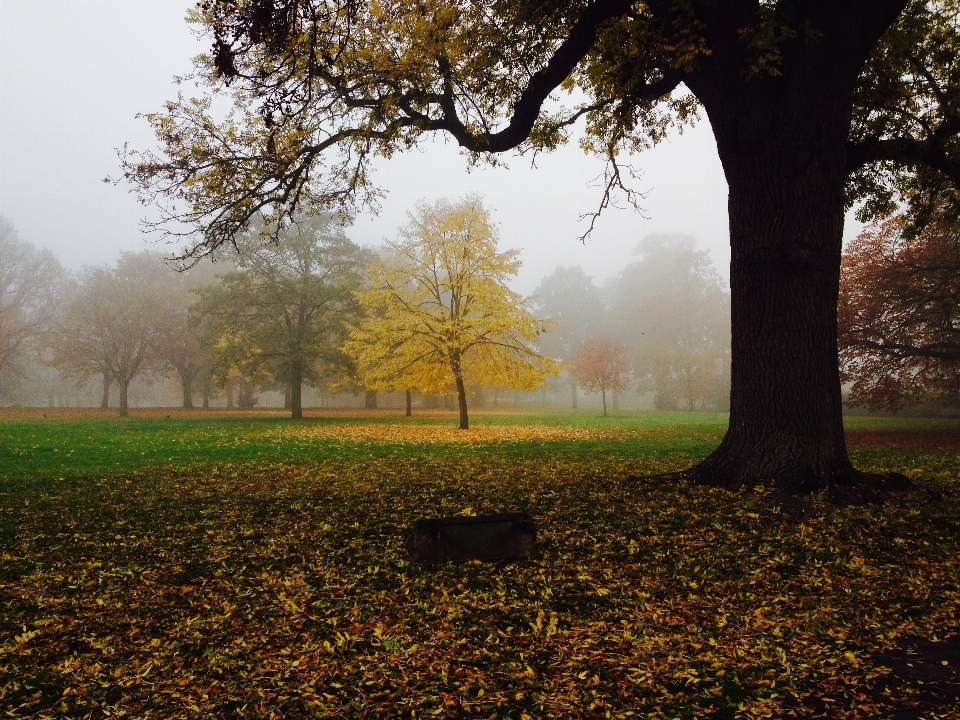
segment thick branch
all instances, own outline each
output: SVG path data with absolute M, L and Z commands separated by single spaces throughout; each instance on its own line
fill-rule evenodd
M 848 146 L 847 172 L 853 172 L 860 168 L 873 162 L 890 161 L 911 166 L 925 166 L 943 173 L 960 184 L 960 160 L 950 155 L 941 142 L 908 138 L 890 138 L 892 139 L 852 142 Z
M 445 93 L 441 105 L 444 114 L 442 118 L 428 121 L 424 128 L 428 130 L 444 130 L 452 134 L 461 146 L 473 152 L 503 152 L 515 148 L 527 139 L 539 115 L 540 109 L 547 98 L 570 74 L 593 46 L 599 26 L 611 19 L 622 15 L 628 11 L 633 3 L 626 0 L 609 0 L 590 4 L 544 68 L 534 73 L 515 105 L 508 126 L 495 133 L 473 133 L 457 116 L 452 99 L 452 93 Z M 678 79 L 671 87 L 667 81 L 663 81 L 663 90 L 657 97 L 667 93 L 678 84 Z

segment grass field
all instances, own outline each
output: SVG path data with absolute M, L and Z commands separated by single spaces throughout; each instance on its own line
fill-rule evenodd
M 851 418 L 850 452 L 861 469 L 904 471 L 917 485 L 880 506 L 840 507 L 812 497 L 812 516 L 798 523 L 768 507 L 762 487 L 748 494 L 626 480 L 627 476 L 679 470 L 710 452 L 723 436 L 725 417 L 698 413 L 621 414 L 475 414 L 471 431 L 456 431 L 452 414 L 405 419 L 392 412 L 319 415 L 295 422 L 276 415 L 136 411 L 127 421 L 92 412 L 23 411 L 0 416 L 0 709 L 12 717 L 556 717 L 887 717 L 897 708 L 911 717 L 957 718 L 960 702 L 948 694 L 959 661 L 937 660 L 940 686 L 922 687 L 897 665 L 898 653 L 916 637 L 936 642 L 957 633 L 960 596 L 960 510 L 957 506 L 960 422 Z M 520 564 L 421 565 L 409 562 L 403 543 L 406 530 L 418 516 L 530 511 L 539 526 L 540 557 Z

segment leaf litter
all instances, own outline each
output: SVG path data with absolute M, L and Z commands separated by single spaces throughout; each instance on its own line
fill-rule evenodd
M 625 476 L 675 470 L 666 459 L 609 452 L 588 457 L 539 450 L 521 433 L 512 440 L 519 452 L 502 453 L 503 432 L 492 430 L 484 443 L 440 443 L 444 428 L 409 434 L 340 428 L 343 447 L 360 442 L 423 442 L 418 454 L 406 453 L 402 444 L 365 458 L 355 450 L 317 462 L 220 464 L 46 480 L 0 492 L 0 708 L 10 717 L 227 717 L 740 718 L 790 717 L 871 718 L 913 707 L 916 717 L 957 717 L 960 700 L 948 697 L 929 710 L 915 682 L 892 683 L 887 659 L 910 638 L 945 637 L 958 627 L 960 513 L 953 501 L 930 502 L 929 489 L 950 493 L 956 484 L 956 457 L 883 506 L 837 507 L 813 498 L 814 513 L 800 524 L 771 512 L 761 488 L 743 495 L 712 489 L 627 482 Z M 539 558 L 519 564 L 418 565 L 408 561 L 404 533 L 416 517 L 505 511 L 529 511 L 539 525 Z

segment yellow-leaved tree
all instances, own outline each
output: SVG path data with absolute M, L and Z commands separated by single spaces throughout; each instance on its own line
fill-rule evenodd
M 528 390 L 539 388 L 546 376 L 559 373 L 557 362 L 536 352 L 536 340 L 552 323 L 534 317 L 527 300 L 507 287 L 506 280 L 516 274 L 521 264 L 516 250 L 497 252 L 498 234 L 480 198 L 471 195 L 458 202 L 421 203 L 396 242 L 388 242 L 384 251 L 368 268 L 368 287 L 357 294 L 366 317 L 353 329 L 344 350 L 356 360 L 358 373 L 368 388 L 380 390 L 417 388 L 424 392 L 442 394 L 455 390 L 459 404 L 459 427 L 466 430 L 469 425 L 465 387 L 473 383 Z

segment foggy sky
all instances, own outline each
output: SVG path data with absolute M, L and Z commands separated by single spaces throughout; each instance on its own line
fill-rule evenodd
M 183 20 L 191 0 L 0 0 L 0 212 L 16 226 L 22 239 L 52 250 L 72 269 L 84 263 L 112 261 L 119 251 L 158 247 L 141 231 L 138 221 L 148 213 L 124 187 L 104 184 L 102 178 L 119 173 L 115 149 L 127 143 L 138 149 L 152 148 L 152 135 L 137 113 L 155 111 L 178 92 L 171 78 L 191 71 L 190 57 L 205 49 Z M 521 248 L 524 265 L 515 289 L 527 294 L 558 265 L 579 265 L 600 281 L 611 276 L 630 260 L 633 249 L 646 233 L 675 232 L 694 235 L 726 278 L 729 259 L 725 183 L 709 125 L 703 119 L 697 127 L 629 161 L 644 174 L 634 187 L 647 192 L 644 217 L 631 209 L 607 209 L 587 243 L 576 240 L 585 228 L 577 217 L 596 208 L 602 190 L 590 183 L 603 173 L 602 161 L 584 155 L 576 145 L 539 157 L 533 170 L 527 157 L 506 158 L 509 169 L 475 168 L 471 173 L 455 145 L 438 135 L 421 151 L 380 163 L 375 181 L 389 193 L 378 216 L 361 216 L 347 234 L 361 244 L 375 244 L 392 234 L 418 199 L 455 198 L 472 191 L 483 195 L 501 229 L 502 247 Z

